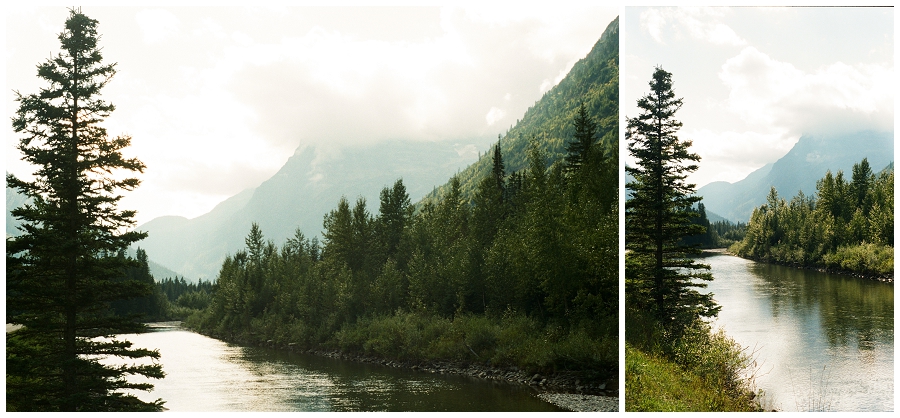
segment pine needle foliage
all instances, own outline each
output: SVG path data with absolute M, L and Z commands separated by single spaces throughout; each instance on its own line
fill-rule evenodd
M 117 209 L 121 191 L 133 190 L 140 182 L 126 173 L 143 171 L 144 165 L 136 158 L 125 158 L 120 151 L 131 143 L 128 135 L 111 138 L 100 124 L 115 108 L 98 96 L 115 73 L 115 64 L 103 64 L 96 21 L 72 8 L 60 38 L 62 52 L 38 66 L 38 76 L 49 85 L 30 95 L 15 94 L 19 105 L 12 127 L 22 137 L 18 147 L 26 161 L 38 168 L 31 182 L 7 175 L 7 187 L 16 189 L 31 200 L 11 213 L 22 222 L 22 235 L 7 239 L 6 291 L 7 322 L 23 325 L 22 329 L 7 335 L 7 409 L 18 411 L 114 411 L 161 410 L 163 401 L 143 402 L 123 390 L 152 390 L 152 384 L 127 382 L 127 374 L 158 378 L 164 376 L 160 365 L 152 363 L 108 365 L 99 360 L 117 356 L 128 361 L 159 358 L 159 352 L 136 348 L 116 335 L 142 331 L 143 326 L 131 318 L 116 316 L 110 303 L 150 294 L 153 288 L 146 283 L 123 279 L 127 268 L 137 264 L 122 255 L 127 247 L 147 234 L 132 231 L 134 211 Z
M 625 167 L 634 180 L 626 185 L 633 197 L 626 202 L 626 250 L 630 259 L 626 268 L 626 288 L 626 302 L 652 310 L 658 320 L 667 331 L 675 335 L 698 318 L 715 316 L 719 310 L 709 294 L 702 294 L 694 289 L 705 287 L 704 281 L 713 280 L 708 266 L 696 262 L 692 257 L 700 252 L 697 246 L 683 243 L 683 238 L 703 233 L 703 227 L 691 221 L 697 215 L 690 209 L 702 199 L 694 194 L 695 185 L 686 182 L 687 175 L 698 168 L 699 156 L 688 151 L 692 142 L 678 138 L 677 132 L 683 125 L 673 117 L 682 105 L 682 99 L 675 97 L 671 74 L 657 66 L 650 84 L 651 91 L 636 102 L 642 111 L 637 117 L 627 118 L 626 138 L 629 152 L 637 159 L 636 167 Z

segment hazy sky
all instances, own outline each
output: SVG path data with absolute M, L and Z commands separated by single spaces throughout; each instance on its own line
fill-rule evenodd
M 869 129 L 892 131 L 894 116 L 894 9 L 886 8 L 626 8 L 621 23 L 621 110 L 624 117 L 638 116 L 636 100 L 650 91 L 648 85 L 656 65 L 671 73 L 676 96 L 684 99 L 683 106 L 675 117 L 684 124 L 679 137 L 693 141 L 693 151 L 701 155 L 700 169 L 689 178 L 699 187 L 716 180 L 738 181 L 754 170 L 783 156 L 802 135 Z
M 116 62 L 118 73 L 102 94 L 118 108 L 104 124 L 111 135 L 130 134 L 134 142 L 125 154 L 139 157 L 147 167 L 138 190 L 128 193 L 119 207 L 138 210 L 139 224 L 161 215 L 199 216 L 224 199 L 269 178 L 302 144 L 335 147 L 397 139 L 470 141 L 494 138 L 508 129 L 546 91 L 561 80 L 574 63 L 588 53 L 619 9 L 563 2 L 543 7 L 511 7 L 502 3 L 483 8 L 339 7 L 298 8 L 282 7 L 83 7 L 81 12 L 98 21 L 105 62 Z M 11 118 L 17 107 L 12 90 L 31 95 L 44 85 L 36 76 L 35 66 L 59 52 L 58 37 L 68 13 L 65 6 L 20 8 L 6 9 L 6 114 Z M 20 141 L 8 122 L 5 128 L 6 169 L 25 178 L 34 170 L 24 164 L 14 147 Z M 459 148 L 475 157 L 477 149 Z

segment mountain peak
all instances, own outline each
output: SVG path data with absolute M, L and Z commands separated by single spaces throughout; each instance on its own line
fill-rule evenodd
M 816 192 L 816 181 L 824 176 L 827 171 L 849 173 L 853 165 L 866 157 L 872 167 L 885 167 L 893 161 L 893 132 L 881 132 L 866 130 L 847 134 L 825 135 L 802 135 L 792 149 L 782 158 L 755 171 L 742 180 L 734 183 L 717 182 L 711 183 L 698 189 L 697 194 L 703 197 L 703 201 L 707 209 L 721 215 L 734 222 L 747 222 L 754 208 L 764 203 L 770 187 L 774 186 L 781 197 L 789 198 L 801 191 L 809 197 Z

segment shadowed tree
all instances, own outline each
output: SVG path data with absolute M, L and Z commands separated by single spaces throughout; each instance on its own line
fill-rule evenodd
M 112 356 L 128 359 L 159 358 L 157 351 L 133 348 L 130 342 L 114 336 L 142 331 L 143 325 L 114 314 L 109 302 L 150 294 L 152 287 L 133 280 L 120 280 L 134 261 L 118 255 L 147 234 L 126 230 L 133 226 L 135 212 L 117 208 L 121 192 L 136 188 L 140 181 L 127 175 L 131 172 L 143 172 L 144 166 L 138 159 L 124 157 L 120 151 L 131 143 L 128 136 L 109 138 L 101 123 L 115 108 L 98 96 L 115 72 L 115 64 L 103 64 L 96 21 L 72 9 L 59 38 L 63 51 L 38 67 L 38 76 L 49 85 L 32 95 L 15 94 L 19 106 L 12 127 L 22 137 L 18 147 L 27 162 L 37 167 L 32 182 L 7 175 L 7 185 L 28 197 L 31 202 L 11 212 L 21 223 L 22 236 L 7 239 L 7 322 L 21 324 L 24 328 L 7 336 L 7 410 L 84 411 L 161 410 L 162 401 L 144 402 L 121 391 L 125 389 L 151 390 L 151 383 L 129 383 L 125 378 L 129 373 L 158 379 L 164 375 L 159 364 L 110 366 L 98 360 Z
M 658 66 L 650 83 L 651 92 L 637 101 L 641 112 L 637 117 L 627 119 L 626 137 L 629 152 L 636 158 L 636 165 L 625 169 L 635 179 L 626 186 L 631 190 L 632 198 L 626 202 L 626 250 L 633 261 L 627 264 L 632 271 L 627 273 L 626 295 L 628 302 L 649 308 L 666 329 L 677 335 L 681 329 L 699 317 L 715 316 L 719 310 L 709 294 L 704 295 L 693 289 L 706 286 L 694 280 L 712 281 L 708 266 L 695 262 L 691 257 L 699 252 L 696 246 L 685 245 L 682 238 L 703 233 L 702 226 L 691 222 L 694 215 L 690 208 L 701 200 L 693 195 L 695 186 L 686 182 L 687 174 L 697 169 L 698 155 L 688 152 L 691 141 L 681 140 L 676 134 L 682 124 L 673 117 L 682 105 L 682 100 L 675 98 L 670 74 Z

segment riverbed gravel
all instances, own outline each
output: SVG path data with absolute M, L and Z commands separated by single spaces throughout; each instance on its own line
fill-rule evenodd
M 547 402 L 568 410 L 578 412 L 619 412 L 619 398 L 606 396 L 560 393 L 542 393 L 537 396 Z

